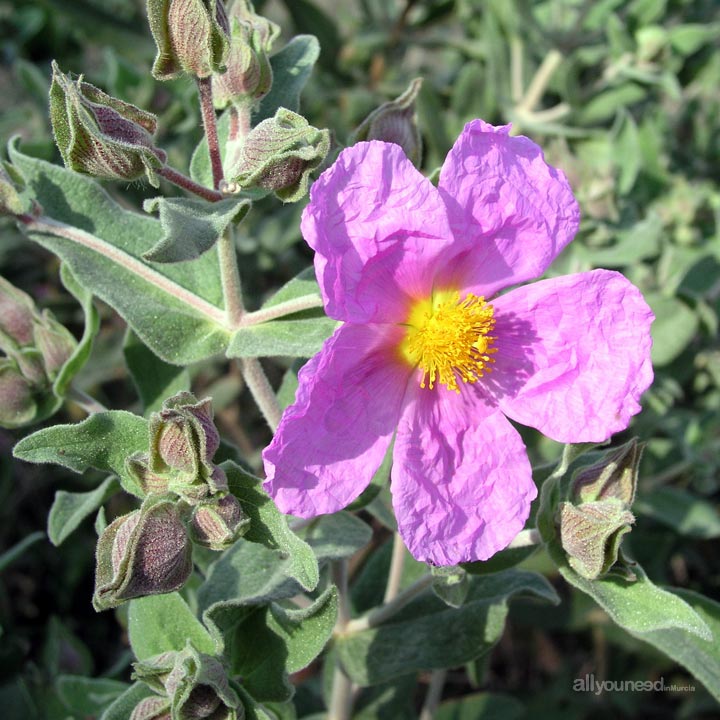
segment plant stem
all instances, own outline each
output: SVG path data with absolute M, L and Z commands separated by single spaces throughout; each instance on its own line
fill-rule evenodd
M 227 324 L 233 328 L 239 327 L 244 314 L 241 281 L 238 267 L 233 228 L 230 224 L 220 237 L 217 244 L 223 294 Z
M 107 412 L 109 408 L 107 408 L 99 402 L 83 391 L 76 387 L 71 385 L 66 396 L 78 405 L 90 415 L 98 413 Z
M 211 162 L 213 181 L 213 186 L 217 190 L 223 180 L 223 169 L 218 137 L 217 130 L 217 122 L 212 95 L 212 86 L 211 77 L 206 78 L 198 78 L 197 82 L 199 94 L 200 105 L 203 124 Z
M 25 231 L 60 237 L 72 241 L 97 253 L 156 287 L 219 325 L 225 328 L 225 312 L 191 292 L 119 248 L 81 229 L 67 225 L 45 216 L 37 217 L 23 215 L 16 218 L 25 225 Z
M 432 671 L 425 702 L 418 720 L 432 720 L 436 709 L 440 701 L 447 673 L 447 669 L 441 669 Z
M 363 617 L 350 621 L 345 628 L 345 633 L 353 633 L 376 627 L 384 622 L 396 614 L 413 599 L 424 592 L 432 583 L 433 578 L 429 574 L 422 577 L 399 594 L 390 602 L 372 610 Z
M 352 683 L 341 666 L 339 659 L 336 656 L 332 684 L 332 689 L 328 712 L 328 720 L 350 720 L 352 715 L 353 695 Z M 342 634 L 350 621 L 349 593 L 348 580 L 348 565 L 347 560 L 340 560 L 333 563 L 332 570 L 333 580 L 338 590 L 338 616 L 334 631 Z
M 257 358 L 243 358 L 239 360 L 241 370 L 246 383 L 271 430 L 275 431 L 279 424 L 282 412 L 274 392 Z
M 549 81 L 554 73 L 561 63 L 563 58 L 562 54 L 557 50 L 553 48 L 544 58 L 537 70 L 525 92 L 524 96 L 518 105 L 516 109 L 522 111 L 532 111 L 540 101 Z
M 404 544 L 398 532 L 395 532 L 393 539 L 393 546 L 390 567 L 384 598 L 384 604 L 391 603 L 397 596 L 400 589 L 402 578 L 406 553 Z
M 242 325 L 247 326 L 259 324 L 281 317 L 289 315 L 306 310 L 324 306 L 322 299 L 318 294 L 309 294 L 290 300 L 286 301 L 270 307 L 251 312 L 246 313 L 242 320 Z
M 225 198 L 222 193 L 212 189 L 204 187 L 178 171 L 168 166 L 165 166 L 157 173 L 173 184 L 211 202 L 216 202 Z

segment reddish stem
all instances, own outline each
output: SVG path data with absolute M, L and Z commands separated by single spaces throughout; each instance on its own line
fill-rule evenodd
M 212 88 L 211 77 L 206 78 L 198 78 L 197 82 L 198 86 L 201 111 L 202 117 L 211 163 L 214 189 L 218 189 L 223 179 L 223 170 L 217 130 L 216 116 L 212 96 Z
M 195 182 L 190 178 L 168 166 L 164 166 L 158 173 L 167 180 L 175 185 L 211 202 L 216 202 L 224 198 L 223 194 L 215 190 L 206 187 Z

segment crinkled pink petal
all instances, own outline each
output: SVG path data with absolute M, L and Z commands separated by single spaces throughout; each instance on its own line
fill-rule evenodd
M 360 143 L 343 151 L 333 166 L 323 173 L 311 188 L 311 200 L 304 212 L 301 226 L 304 238 L 316 252 L 315 267 L 328 316 L 350 322 L 398 322 L 406 318 L 408 299 L 427 296 L 431 290 L 436 257 L 453 242 L 444 204 L 437 190 L 408 160 L 399 146 L 377 141 Z
M 533 427 L 554 440 L 566 443 L 603 441 L 627 426 L 631 417 L 640 411 L 639 398 L 652 382 L 653 374 L 650 358 L 651 341 L 650 326 L 654 316 L 638 289 L 619 273 L 605 270 L 588 272 L 540 281 L 514 290 L 494 300 L 496 324 L 493 333 L 497 338 L 494 369 L 482 379 L 484 389 L 495 397 L 501 410 L 514 420 Z
M 282 512 L 305 517 L 338 511 L 355 499 L 366 487 L 384 458 L 400 414 L 400 407 L 411 369 L 398 361 L 395 349 L 401 330 L 393 327 L 344 325 L 325 343 L 321 351 L 300 370 L 295 404 L 286 410 L 273 440 L 263 454 L 266 478 L 264 486 Z
M 507 546 L 523 527 L 529 515 L 530 504 L 537 494 L 525 448 L 518 433 L 500 412 L 480 399 L 473 389 L 465 386 L 460 396 L 440 386 L 432 390 L 412 387 L 412 380 L 394 444 L 391 489 L 400 535 L 415 558 L 444 566 L 462 562 L 486 559 Z
M 445 200 L 457 242 L 452 253 L 453 259 L 441 271 L 436 284 L 459 287 L 488 298 L 501 289 L 540 276 L 559 253 L 574 237 L 579 223 L 579 208 L 564 174 L 546 163 L 541 149 L 525 136 L 509 137 L 510 126 L 495 127 L 478 119 L 467 124 L 448 155 L 442 168 L 438 187 Z

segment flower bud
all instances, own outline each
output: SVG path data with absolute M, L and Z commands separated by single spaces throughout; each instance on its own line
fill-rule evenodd
M 20 215 L 31 211 L 33 204 L 32 200 L 29 194 L 26 190 L 24 178 L 18 170 L 8 163 L 0 163 L 0 214 Z
M 218 499 L 196 505 L 191 516 L 191 528 L 193 539 L 198 544 L 213 550 L 222 551 L 229 547 L 249 529 L 250 519 L 245 515 L 239 502 L 232 494 L 228 494 Z
M 639 464 L 642 456 L 644 445 L 638 445 L 637 440 L 634 438 L 625 444 L 605 454 L 602 460 L 588 467 L 580 469 L 573 478 L 571 485 L 571 501 L 581 503 L 612 498 L 616 498 L 629 508 L 633 501 L 637 484 Z
M 284 108 L 279 108 L 274 116 L 259 123 L 248 135 L 240 152 L 238 160 L 230 174 L 236 184 L 243 189 L 257 187 L 272 191 L 283 201 L 293 202 L 306 195 L 310 172 L 319 166 L 329 151 L 330 143 L 329 132 L 310 126 L 305 118 Z
M 33 392 L 32 386 L 16 367 L 14 363 L 7 359 L 0 359 L 0 427 L 12 429 L 31 423 L 37 414 L 38 408 Z
M 37 314 L 34 302 L 29 296 L 2 277 L 0 277 L 0 331 L 19 347 L 29 346 L 33 344 L 34 336 L 34 324 Z
M 61 369 L 77 348 L 77 342 L 73 335 L 63 326 L 55 320 L 49 312 L 45 311 L 42 316 L 40 322 L 36 323 L 34 330 L 34 343 L 42 356 L 47 377 L 53 380 Z
M 179 652 L 169 652 L 134 664 L 133 678 L 146 683 L 157 692 L 161 692 L 169 699 L 172 720 L 201 720 L 208 718 L 215 720 L 236 720 L 244 716 L 244 711 L 236 692 L 230 687 L 225 669 L 219 660 L 214 657 L 198 652 L 189 642 L 185 649 Z
M 353 142 L 374 140 L 379 140 L 399 145 L 413 164 L 419 165 L 422 154 L 422 139 L 417 124 L 415 109 L 415 102 L 422 85 L 422 78 L 416 78 L 401 95 L 394 100 L 384 103 L 370 114 L 361 124 L 356 131 L 353 138 Z
M 173 502 L 161 500 L 150 503 L 146 501 L 140 509 L 117 519 L 107 527 L 99 539 L 96 556 L 96 579 L 93 605 L 98 611 L 117 606 L 126 600 L 149 595 L 173 592 L 184 585 L 192 571 L 192 547 L 183 523 Z
M 132 713 L 129 720 L 171 720 L 170 703 L 166 697 L 154 696 L 150 696 L 142 700 L 137 704 Z
M 55 139 L 66 166 L 70 169 L 97 177 L 122 180 L 135 180 L 146 174 L 151 184 L 158 187 L 156 171 L 163 166 L 166 158 L 165 153 L 154 146 L 152 137 L 156 129 L 156 117 L 132 105 L 111 97 L 80 78 L 76 82 L 62 73 L 53 61 L 53 76 L 50 91 L 50 115 Z
M 585 503 L 577 507 L 567 501 L 560 505 L 560 538 L 562 546 L 567 554 L 569 563 L 576 572 L 587 579 L 596 579 L 608 572 L 618 559 L 622 537 L 631 530 L 631 526 L 634 522 L 634 517 L 616 497 L 603 500 Z
M 230 45 L 227 60 L 227 68 L 225 73 L 213 75 L 213 97 L 216 108 L 223 109 L 231 103 L 241 105 L 254 105 L 269 92 L 272 85 L 272 69 L 267 55 L 280 32 L 280 28 L 274 23 L 255 13 L 252 3 L 247 0 L 236 0 L 229 11 L 229 20 L 231 28 Z
M 206 78 L 224 69 L 229 43 L 229 25 L 222 0 L 147 0 L 147 12 L 151 31 L 156 43 L 158 51 L 152 70 L 153 76 L 159 80 L 169 80 L 185 73 L 201 78 Z

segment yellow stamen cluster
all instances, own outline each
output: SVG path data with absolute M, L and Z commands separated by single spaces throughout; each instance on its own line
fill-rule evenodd
M 443 384 L 449 389 L 459 393 L 458 379 L 466 383 L 474 383 L 492 368 L 487 366 L 493 362 L 492 356 L 498 349 L 490 347 L 496 338 L 489 334 L 495 325 L 494 308 L 482 298 L 469 293 L 462 301 L 457 291 L 434 292 L 432 299 L 417 302 L 413 306 L 407 320 L 408 329 L 400 347 L 401 353 L 406 360 L 423 371 L 421 387 L 433 388 L 436 382 Z

